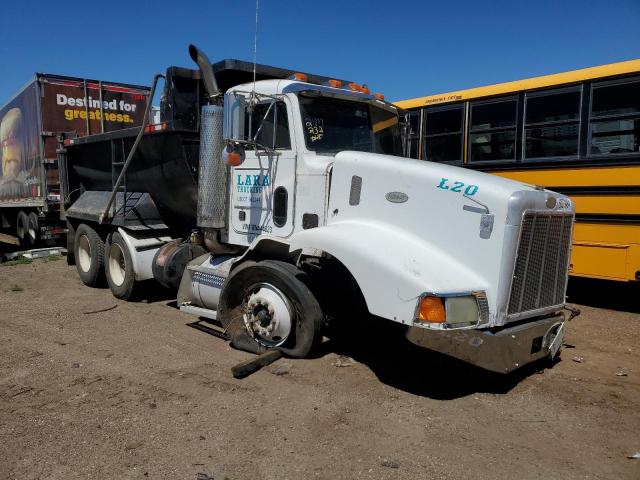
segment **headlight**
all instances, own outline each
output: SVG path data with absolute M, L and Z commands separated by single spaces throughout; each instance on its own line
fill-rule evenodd
M 421 298 L 418 305 L 416 317 L 416 323 L 430 324 L 430 326 L 438 328 L 458 328 L 468 326 L 474 326 L 479 323 L 480 317 L 480 312 L 476 295 L 446 296 L 426 295 Z

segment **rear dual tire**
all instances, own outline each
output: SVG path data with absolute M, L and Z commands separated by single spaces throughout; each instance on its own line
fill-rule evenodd
M 40 238 L 39 231 L 39 220 L 38 215 L 34 212 L 26 213 L 22 210 L 18 212 L 16 220 L 16 235 L 20 243 L 20 246 L 24 248 L 35 248 L 37 245 Z
M 74 256 L 79 277 L 84 284 L 91 287 L 103 286 L 104 274 L 104 259 L 105 245 L 103 240 L 94 229 L 85 224 L 80 224 L 75 232 L 74 247 Z
M 105 262 L 105 270 L 107 282 L 113 295 L 117 298 L 125 300 L 130 300 L 135 294 L 136 281 L 133 266 L 132 259 L 127 246 L 119 232 L 114 232 L 110 236 L 107 244 Z
M 114 232 L 110 234 L 106 243 L 94 229 L 86 224 L 80 224 L 75 231 L 73 248 L 75 264 L 81 281 L 86 285 L 92 287 L 104 286 L 105 280 L 114 296 L 119 299 L 128 300 L 134 296 L 136 282 L 132 259 L 127 246 L 120 233 Z M 69 235 L 74 232 L 73 227 L 69 223 Z

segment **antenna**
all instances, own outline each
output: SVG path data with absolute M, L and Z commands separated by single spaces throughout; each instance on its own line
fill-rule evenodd
M 257 47 L 258 28 L 259 8 L 259 0 L 256 0 L 255 19 L 255 32 L 254 36 L 253 69 L 253 89 L 252 94 L 255 94 L 256 75 Z

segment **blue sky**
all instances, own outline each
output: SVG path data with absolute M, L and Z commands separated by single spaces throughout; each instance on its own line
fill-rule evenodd
M 394 100 L 547 74 L 640 57 L 640 0 L 578 1 L 574 0 L 490 1 L 356 1 L 260 0 L 260 20 L 258 36 L 258 62 L 291 68 L 364 83 Z M 148 85 L 154 73 L 173 65 L 193 67 L 187 53 L 187 45 L 193 42 L 206 51 L 212 61 L 224 58 L 252 59 L 256 0 L 156 1 L 105 2 L 24 0 L 3 2 L 0 18 L 0 58 L 3 64 L 0 85 L 0 104 L 4 103 L 37 71 Z

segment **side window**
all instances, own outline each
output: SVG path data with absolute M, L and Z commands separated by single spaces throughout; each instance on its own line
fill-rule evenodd
M 425 110 L 425 133 L 424 138 L 426 146 L 426 160 L 437 162 L 462 162 L 463 128 L 463 121 L 464 109 L 462 105 L 457 106 L 441 108 L 430 110 Z
M 539 158 L 577 156 L 579 139 L 581 90 L 561 91 L 556 90 L 548 92 L 527 93 L 525 107 L 524 146 L 524 159 Z
M 610 155 L 640 152 L 640 79 L 623 83 L 613 84 L 609 83 L 593 84 L 590 118 L 590 155 Z
M 471 102 L 471 113 L 469 133 L 469 161 L 483 161 L 514 160 L 516 147 L 516 129 L 517 99 L 512 98 L 503 100 L 487 102 Z
M 283 101 L 261 103 L 255 106 L 252 115 L 246 115 L 245 131 L 251 138 L 255 137 L 257 132 L 256 142 L 261 145 L 274 149 L 291 149 L 290 137 L 286 107 Z

